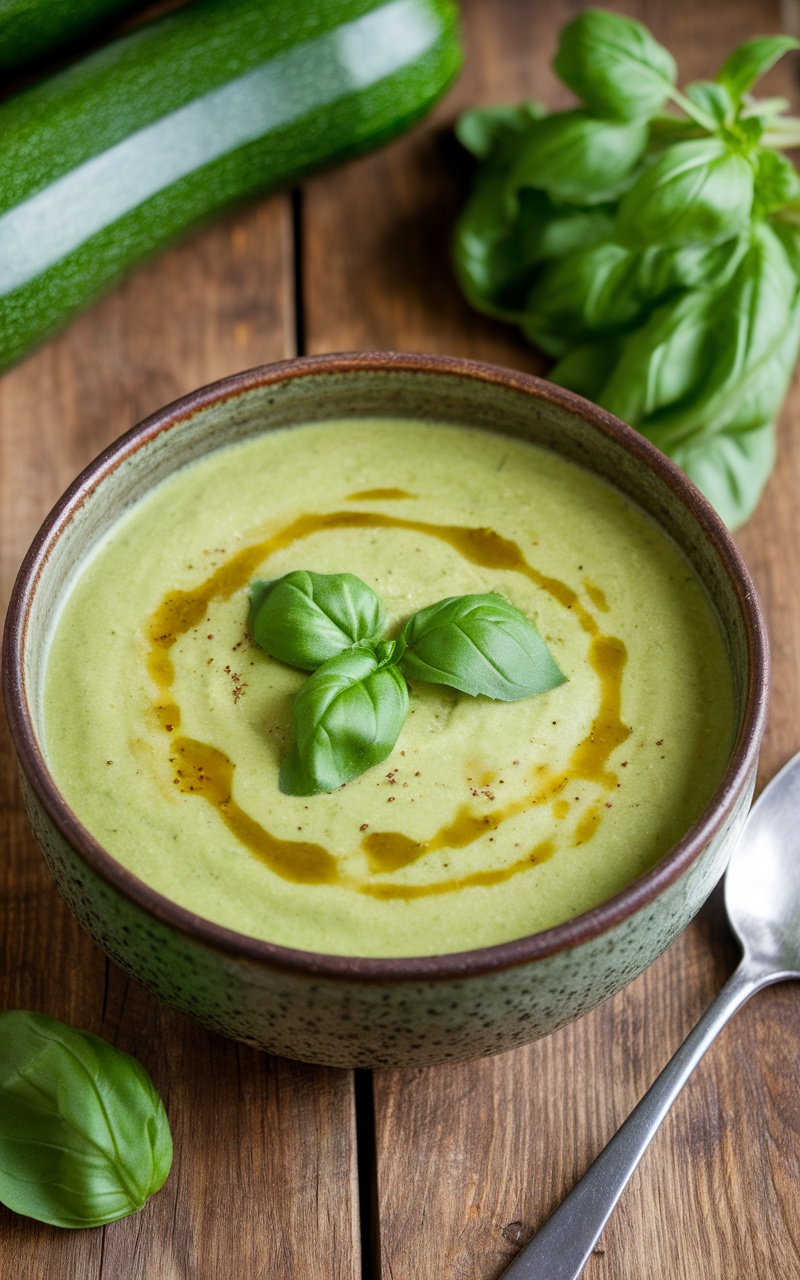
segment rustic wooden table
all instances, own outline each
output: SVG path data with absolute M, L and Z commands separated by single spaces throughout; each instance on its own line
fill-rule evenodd
M 22 809 L 6 729 L 0 743 L 0 1006 L 39 1009 L 100 1034 L 142 1059 L 166 1100 L 175 1138 L 175 1164 L 164 1190 L 138 1215 L 96 1231 L 58 1231 L 0 1210 L 0 1276 L 13 1280 L 289 1280 L 493 1280 L 592 1160 L 684 1036 L 736 962 L 717 896 L 669 951 L 631 986 L 583 1020 L 524 1050 L 461 1066 L 356 1074 L 273 1059 L 215 1036 L 161 1005 L 107 961 L 66 911 L 41 861 Z M 472 314 L 459 297 L 448 268 L 447 232 L 463 193 L 463 178 L 448 127 L 462 105 L 535 95 L 558 107 L 568 99 L 549 68 L 558 28 L 584 6 L 575 0 L 463 0 L 468 67 L 432 119 L 384 151 L 308 182 L 298 193 L 273 197 L 192 239 L 144 269 L 0 382 L 0 476 L 3 604 L 24 551 L 46 511 L 80 467 L 133 422 L 184 392 L 235 370 L 305 352 L 392 348 L 465 354 L 541 372 L 538 357 L 504 328 Z M 588 1280 L 746 1280 L 800 1277 L 800 990 L 787 984 L 762 994 L 744 1010 L 707 1055 L 623 1198 L 585 1272 Z M 800 404 L 797 382 L 782 421 L 780 462 L 759 510 L 739 539 L 766 606 L 773 647 L 774 692 L 760 775 L 763 783 L 800 745 Z M 633 0 L 615 7 L 642 18 L 679 57 L 683 81 L 712 73 L 734 42 L 779 28 L 779 0 Z M 770 87 L 795 97 L 796 62 L 772 73 Z

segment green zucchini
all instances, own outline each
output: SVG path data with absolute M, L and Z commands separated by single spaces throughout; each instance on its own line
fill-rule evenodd
M 462 62 L 455 7 L 450 0 L 313 0 L 301 4 L 275 0 L 201 0 L 138 30 L 0 105 L 0 368 L 12 363 L 141 260 L 216 213 L 265 189 L 293 182 L 311 169 L 378 144 L 403 129 L 430 106 L 451 81 Z
M 0 72 L 25 65 L 66 45 L 70 45 L 88 36 L 97 29 L 112 22 L 137 6 L 137 0 L 0 0 Z

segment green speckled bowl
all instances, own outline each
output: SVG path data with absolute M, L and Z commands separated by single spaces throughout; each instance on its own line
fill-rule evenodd
M 261 368 L 226 379 L 172 404 L 127 433 L 84 471 L 49 515 L 24 561 L 14 591 L 4 639 L 4 692 L 30 820 L 57 885 L 79 920 L 112 958 L 160 998 L 200 1019 L 211 1028 L 278 1054 L 342 1066 L 420 1065 L 493 1053 L 525 1043 L 588 1011 L 640 973 L 686 927 L 722 873 L 751 800 L 768 693 L 768 651 L 763 621 L 752 583 L 731 539 L 711 508 L 685 476 L 643 438 L 599 408 L 544 381 L 502 368 L 442 357 L 378 354 L 304 359 Z M 727 770 L 705 811 L 684 837 L 653 869 L 604 904 L 560 926 L 512 942 L 463 953 L 402 959 L 345 958 L 302 952 L 255 940 L 201 919 L 155 892 L 116 862 L 77 821 L 49 773 L 42 747 L 41 690 L 49 629 L 76 567 L 126 508 L 176 468 L 208 451 L 271 427 L 349 416 L 387 414 L 465 423 L 542 443 L 605 478 L 651 515 L 685 552 L 715 604 L 726 636 L 735 678 L 738 732 Z

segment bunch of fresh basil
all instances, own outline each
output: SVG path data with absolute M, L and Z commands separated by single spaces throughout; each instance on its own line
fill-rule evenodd
M 411 615 L 395 641 L 382 639 L 386 614 L 375 592 L 359 578 L 347 573 L 328 575 L 298 569 L 274 581 L 255 581 L 250 588 L 249 630 L 257 644 L 274 658 L 314 674 L 301 686 L 293 705 L 290 750 L 280 769 L 279 786 L 285 794 L 308 795 L 331 791 L 384 760 L 394 748 L 408 712 L 409 697 L 406 678 L 449 686 L 468 694 L 506 701 L 520 700 L 553 688 L 566 681 L 534 624 L 500 595 L 491 593 L 448 598 Z
M 784 35 L 755 39 L 733 51 L 713 81 L 698 81 L 678 91 L 674 59 L 639 22 L 590 9 L 563 29 L 554 70 L 583 102 L 577 109 L 550 114 L 537 102 L 465 112 L 457 124 L 458 138 L 480 161 L 474 192 L 456 227 L 454 253 L 458 277 L 468 299 L 482 311 L 519 324 L 527 336 L 556 361 L 551 379 L 594 400 L 644 433 L 684 469 L 733 528 L 753 511 L 775 460 L 775 423 L 800 346 L 800 177 L 779 149 L 800 144 L 800 122 L 784 116 L 784 99 L 757 100 L 749 93 L 756 80 L 799 41 Z M 681 110 L 682 116 L 663 110 L 668 100 Z
M 38 1013 L 12 1009 L 0 1014 L 0 1201 L 14 1211 L 60 1227 L 79 1228 L 103 1225 L 137 1211 L 164 1183 L 172 1161 L 172 1141 L 164 1106 L 144 1068 L 133 1058 L 95 1036 Z

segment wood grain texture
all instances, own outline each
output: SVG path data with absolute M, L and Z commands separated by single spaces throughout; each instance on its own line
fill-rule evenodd
M 48 1228 L 0 1209 L 0 1277 L 16 1280 L 257 1280 L 264 1279 L 352 1280 L 360 1274 L 352 1074 L 279 1061 L 210 1034 L 186 1018 L 163 1007 L 107 961 L 69 914 L 44 867 L 21 807 L 10 743 L 3 722 L 0 747 L 0 1006 L 38 1009 L 106 1037 L 144 1062 L 166 1102 L 175 1140 L 175 1162 L 167 1183 L 139 1214 L 99 1230 L 71 1232 Z M 294 354 L 293 246 L 289 200 L 280 196 L 208 230 L 144 269 L 0 382 L 0 589 L 4 606 L 19 562 L 41 519 L 69 481 L 101 448 L 143 416 L 193 388 L 242 368 Z
M 617 998 L 546 1041 L 496 1059 L 423 1071 L 376 1073 L 375 1086 L 379 1238 L 374 1273 L 386 1280 L 493 1280 L 580 1176 L 670 1056 L 731 971 L 737 959 L 718 896 L 666 954 Z M 448 264 L 448 234 L 465 188 L 461 163 L 448 137 L 453 116 L 466 104 L 537 96 L 554 108 L 570 101 L 549 67 L 560 26 L 586 6 L 582 3 L 464 0 L 468 63 L 462 78 L 430 122 L 390 148 L 309 183 L 304 196 L 304 300 L 306 339 L 309 351 L 366 347 L 442 351 L 470 355 L 540 372 L 543 363 L 513 333 L 470 312 L 458 294 Z M 800 1091 L 796 1068 L 800 991 L 788 986 L 767 991 L 740 1013 L 698 1070 L 622 1199 L 587 1268 L 587 1280 L 752 1280 L 800 1275 Z M 741 544 L 766 605 L 773 646 L 773 701 L 760 778 L 763 783 L 800 745 L 800 394 L 796 382 L 782 421 L 780 464 L 757 515 L 741 535 Z M 711 74 L 738 41 L 779 29 L 778 0 L 643 0 L 608 6 L 643 19 L 678 56 L 682 83 Z M 764 88 L 797 96 L 791 68 L 784 63 Z

